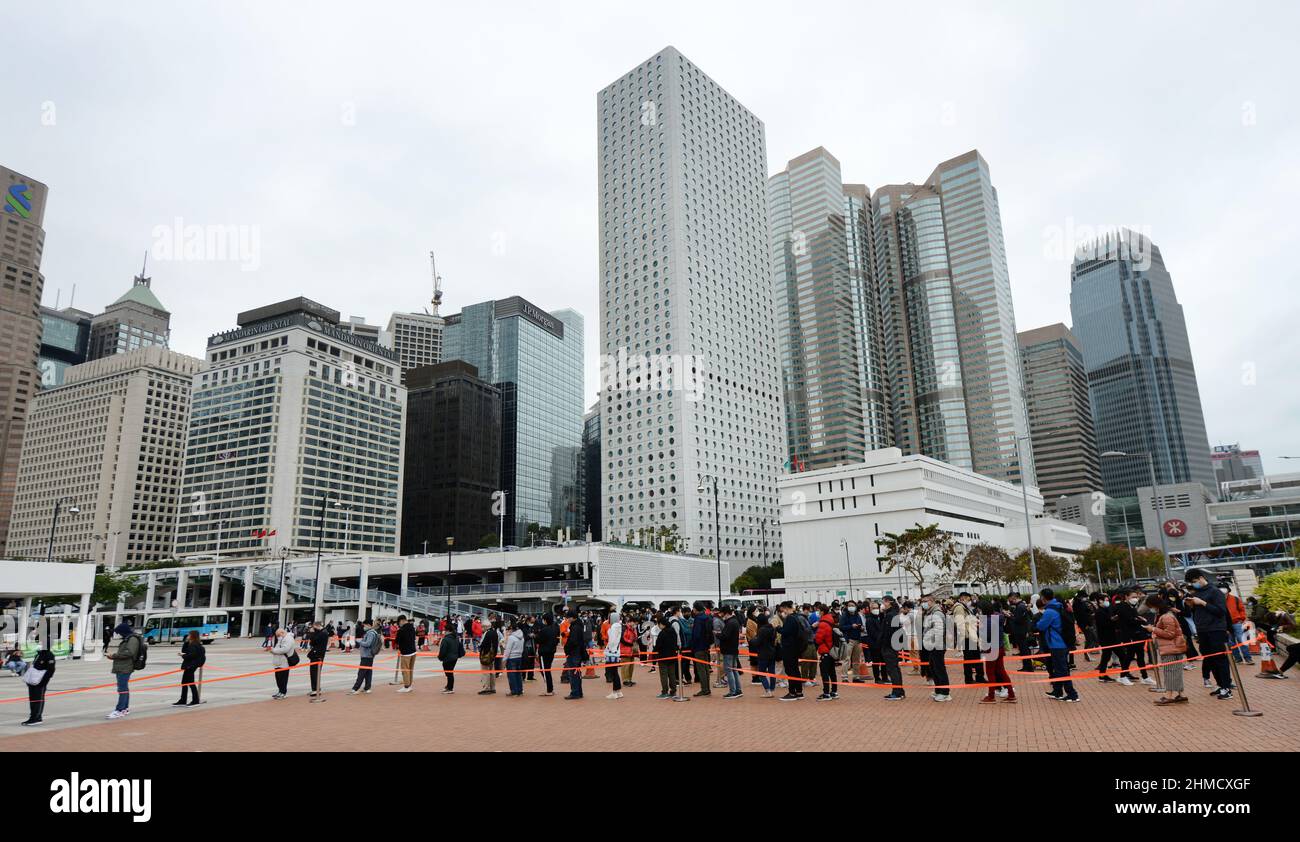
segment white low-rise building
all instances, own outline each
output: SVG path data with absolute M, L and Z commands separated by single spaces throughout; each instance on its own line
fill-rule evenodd
M 905 455 L 895 447 L 868 452 L 862 463 L 791 474 L 779 479 L 786 593 L 792 600 L 809 601 L 887 593 L 920 596 L 906 573 L 885 574 L 880 541 L 889 533 L 899 533 L 918 525 L 938 524 L 964 549 L 983 542 L 999 546 L 1014 555 L 1025 548 L 1027 541 L 1024 512 L 1027 498 L 1033 547 L 1070 558 L 1090 545 L 1087 528 L 1044 515 L 1042 497 L 1032 485 L 1024 493 L 1020 486 L 983 476 L 922 455 Z M 968 585 L 947 576 L 947 583 L 957 587 Z M 927 581 L 942 583 L 937 569 Z

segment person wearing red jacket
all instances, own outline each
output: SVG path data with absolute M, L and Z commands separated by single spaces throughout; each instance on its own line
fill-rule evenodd
M 834 700 L 838 698 L 838 688 L 834 650 L 836 646 L 835 635 L 837 631 L 837 622 L 833 612 L 827 610 L 819 619 L 815 633 L 814 640 L 819 658 L 823 690 L 822 694 L 817 697 L 818 701 Z
M 1234 660 L 1240 663 L 1253 664 L 1252 658 L 1249 647 L 1239 645 L 1249 640 L 1244 627 L 1247 617 L 1246 607 L 1242 600 L 1232 592 L 1231 587 L 1225 583 L 1220 585 L 1220 589 L 1224 594 L 1229 616 L 1229 620 L 1233 647 L 1232 651 Z

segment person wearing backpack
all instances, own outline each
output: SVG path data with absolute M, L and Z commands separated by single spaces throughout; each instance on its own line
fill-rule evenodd
M 1056 599 L 1053 590 L 1045 587 L 1041 592 L 1044 608 L 1035 626 L 1042 635 L 1043 643 L 1050 653 L 1049 667 L 1049 677 L 1053 680 L 1051 690 L 1044 694 L 1055 700 L 1075 703 L 1079 702 L 1079 696 L 1072 683 L 1068 678 L 1070 671 L 1068 654 L 1069 649 L 1062 632 L 1066 618 L 1066 612 L 1060 601 Z
M 843 633 L 836 624 L 833 612 L 827 611 L 820 615 L 814 638 L 816 651 L 818 656 L 823 688 L 821 694 L 815 698 L 818 702 L 838 699 L 837 685 L 836 652 L 841 646 Z
M 111 719 L 121 718 L 129 714 L 129 682 L 133 671 L 144 668 L 147 648 L 142 638 L 134 632 L 129 622 L 124 621 L 116 627 L 115 632 L 121 639 L 117 649 L 110 657 L 111 661 L 111 672 L 115 676 L 118 695 L 116 707 L 106 718 Z
M 1182 661 L 1187 650 L 1186 639 L 1177 618 L 1172 611 L 1168 602 L 1158 595 L 1148 596 L 1145 602 L 1157 615 L 1154 624 L 1146 624 L 1142 628 L 1156 640 L 1160 659 L 1164 694 L 1154 702 L 1158 706 L 1166 706 L 1178 703 L 1185 703 L 1189 700 L 1183 694 L 1184 687 Z
M 20 724 L 24 726 L 35 726 L 42 723 L 45 697 L 47 688 L 55 672 L 55 658 L 49 649 L 41 649 L 30 664 L 25 666 L 19 674 L 27 686 L 29 698 L 29 718 Z
M 356 679 L 348 695 L 371 692 L 374 669 L 373 664 L 383 645 L 382 637 L 369 620 L 358 620 L 357 625 L 362 631 L 362 637 L 358 645 L 360 657 L 359 666 Z

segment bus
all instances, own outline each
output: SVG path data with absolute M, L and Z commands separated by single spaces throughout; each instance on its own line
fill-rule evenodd
M 219 611 L 193 612 L 168 611 L 147 615 L 142 636 L 148 643 L 179 643 L 192 631 L 197 631 L 205 644 L 217 639 L 229 637 L 229 618 L 226 612 Z

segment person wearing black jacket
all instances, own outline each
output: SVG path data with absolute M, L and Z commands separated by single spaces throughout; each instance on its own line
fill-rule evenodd
M 399 628 L 396 635 L 395 644 L 398 651 L 398 664 L 402 678 L 402 687 L 397 691 L 403 693 L 411 692 L 412 688 L 414 664 L 416 659 L 418 640 L 417 630 L 412 619 L 403 615 L 398 618 Z
M 1028 606 L 1023 600 L 1020 594 L 1014 592 L 1009 595 L 1010 615 L 1007 628 L 1008 636 L 1020 659 L 1020 672 L 1035 672 L 1035 662 L 1030 656 L 1031 627 L 1033 623 L 1033 616 Z
M 660 613 L 656 613 L 652 621 L 660 628 L 654 644 L 653 655 L 657 662 L 661 685 L 661 693 L 655 698 L 666 699 L 674 697 L 678 687 L 678 664 L 677 659 L 679 648 L 676 630 L 671 620 Z
M 552 666 L 559 641 L 559 629 L 552 614 L 548 613 L 542 616 L 540 625 L 535 627 L 533 641 L 546 689 L 542 695 L 551 697 L 554 693 Z
M 569 614 L 569 622 L 568 633 L 564 647 L 565 657 L 565 667 L 569 675 L 570 687 L 570 694 L 563 698 L 573 700 L 583 698 L 582 673 L 582 666 L 589 636 L 583 621 L 576 610 L 571 610 Z
M 1194 568 L 1185 573 L 1185 581 L 1192 586 L 1193 593 L 1184 599 L 1184 610 L 1190 608 L 1203 656 L 1203 669 L 1209 670 L 1218 686 L 1212 695 L 1218 699 L 1232 699 L 1234 689 L 1228 657 L 1230 620 L 1224 594 L 1208 582 L 1206 571 Z
M 1084 646 L 1089 649 L 1095 648 L 1098 644 L 1093 610 L 1085 589 L 1081 588 L 1075 595 L 1072 601 L 1072 609 L 1077 623 L 1084 633 L 1085 639 Z M 1084 661 L 1092 661 L 1090 652 L 1083 652 Z
M 1098 646 L 1102 647 L 1098 665 L 1099 679 L 1100 683 L 1114 683 L 1116 678 L 1105 673 L 1112 659 L 1119 660 L 1114 644 L 1119 643 L 1114 613 L 1104 593 L 1099 591 L 1093 593 L 1090 598 L 1093 605 L 1093 619 L 1097 634 Z
M 307 635 L 308 647 L 307 659 L 309 663 L 309 673 L 312 690 L 309 692 L 309 696 L 317 697 L 321 696 L 321 671 L 331 636 L 323 629 L 321 621 L 313 621 L 311 625 L 311 632 Z
M 182 665 L 182 674 L 180 700 L 172 706 L 195 706 L 200 704 L 199 693 L 199 685 L 196 681 L 196 674 L 206 661 L 206 652 L 199 635 L 197 631 L 191 630 L 184 641 L 181 649 Z M 187 702 L 187 695 L 193 700 Z
M 500 631 L 501 621 L 494 617 L 485 631 L 479 645 L 479 659 L 481 667 L 484 671 L 481 678 L 481 688 L 478 695 L 488 695 L 495 694 L 496 665 L 500 658 Z
M 779 613 L 782 618 L 780 653 L 783 661 L 788 684 L 787 693 L 781 697 L 782 701 L 800 700 L 804 697 L 800 667 L 800 658 L 804 648 L 810 638 L 810 631 L 807 626 L 807 620 L 795 609 L 792 601 L 786 601 L 780 604 Z
M 27 683 L 29 697 L 29 718 L 20 724 L 24 726 L 36 726 L 42 723 L 46 691 L 49 684 L 55 672 L 56 661 L 51 651 L 47 649 L 41 649 L 23 674 L 26 679 L 26 673 L 36 669 L 44 673 L 36 684 Z M 31 678 L 36 677 L 33 672 Z
M 870 601 L 864 608 L 861 633 L 861 644 L 867 648 L 866 656 L 871 664 L 873 683 L 883 683 L 884 675 L 884 665 L 879 642 L 883 613 L 879 603 Z M 857 676 L 853 676 L 852 681 L 857 682 Z
M 722 697 L 726 699 L 740 698 L 743 694 L 740 678 L 739 643 L 741 625 L 731 606 L 722 606 L 720 610 L 724 621 L 722 632 L 717 642 L 729 691 Z
M 902 700 L 905 696 L 897 646 L 903 645 L 901 636 L 900 615 L 898 605 L 892 597 L 886 595 L 882 602 L 882 613 L 880 617 L 880 625 L 876 640 L 882 662 L 882 675 L 891 688 L 885 699 L 890 700 Z
M 523 678 L 528 681 L 535 681 L 534 673 L 536 658 L 536 646 L 535 639 L 537 626 L 534 618 L 530 615 L 525 617 L 520 627 L 524 638 L 521 668 L 527 671 Z
M 763 688 L 763 698 L 773 698 L 777 680 L 775 674 L 778 655 L 777 640 L 777 627 L 774 622 L 779 624 L 779 619 L 762 616 L 759 622 L 755 636 L 748 644 L 751 651 L 755 653 L 760 682 Z
M 1144 630 L 1145 621 L 1139 617 L 1137 607 L 1144 599 L 1141 590 L 1133 589 L 1122 595 L 1113 608 L 1119 643 L 1127 642 L 1132 645 L 1118 647 L 1118 655 L 1122 672 L 1118 679 L 1119 684 L 1132 685 L 1132 677 L 1129 671 L 1131 663 L 1136 660 L 1140 670 L 1142 684 L 1155 684 L 1154 680 L 1147 675 L 1145 656 L 1145 649 L 1149 636 Z

